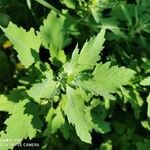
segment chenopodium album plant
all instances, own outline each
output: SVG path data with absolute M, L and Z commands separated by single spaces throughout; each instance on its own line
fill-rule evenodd
M 0 111 L 8 112 L 10 115 L 6 121 L 5 120 L 6 129 L 0 132 L 0 139 L 9 138 L 21 139 L 10 146 L 10 145 L 5 149 L 10 148 L 22 140 L 27 138 L 31 139 L 35 137 L 40 133 L 48 138 L 50 134 L 54 134 L 59 129 L 67 140 L 74 127 L 77 135 L 83 142 L 91 143 L 91 132 L 94 130 L 103 134 L 108 132 L 111 130 L 108 122 L 104 121 L 107 114 L 107 108 L 105 106 L 105 102 L 109 100 L 114 100 L 114 94 L 121 86 L 129 84 L 129 83 L 135 72 L 132 70 L 124 67 L 112 66 L 110 62 L 105 63 L 101 63 L 99 54 L 102 50 L 105 39 L 106 30 L 104 26 L 97 35 L 93 37 L 88 41 L 87 40 L 80 51 L 77 44 L 69 60 L 62 49 L 70 42 L 69 31 L 72 27 L 66 24 L 68 19 L 60 15 L 59 18 L 55 12 L 51 11 L 38 32 L 35 32 L 33 28 L 26 32 L 23 28 L 17 26 L 11 22 L 9 24 L 7 28 L 0 27 L 8 38 L 13 44 L 18 54 L 18 58 L 25 68 L 26 75 L 19 80 L 20 84 L 17 88 L 12 90 L 8 95 L 0 95 Z M 51 65 L 41 62 L 39 56 L 39 50 L 41 45 L 50 50 L 51 58 L 50 56 Z M 45 120 L 47 124 L 45 131 L 41 131 Z

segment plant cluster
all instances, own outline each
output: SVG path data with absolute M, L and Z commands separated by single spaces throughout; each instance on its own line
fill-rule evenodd
M 0 43 L 1 44 L 0 55 L 0 142 L 4 139 L 18 139 L 12 143 L 0 146 L 1 150 L 17 149 L 17 144 L 25 142 L 38 141 L 40 145 L 39 149 L 51 150 L 55 149 L 65 149 L 72 150 L 81 149 L 85 150 L 89 149 L 110 150 L 116 149 L 127 150 L 148 150 L 150 146 L 150 96 L 149 92 L 150 82 L 150 62 L 149 58 L 150 54 L 149 48 L 150 38 L 150 1 L 144 0 L 56 0 L 56 2 L 43 0 L 26 0 L 26 2 L 20 2 L 15 0 L 14 8 L 23 8 L 28 11 L 21 15 L 17 14 L 17 16 L 12 14 L 9 5 L 13 4 L 13 0 L 8 4 L 4 2 L 0 2 L 0 25 L 1 30 Z M 22 20 L 22 18 L 28 15 L 28 19 Z M 38 13 L 37 8 L 40 8 L 41 13 Z

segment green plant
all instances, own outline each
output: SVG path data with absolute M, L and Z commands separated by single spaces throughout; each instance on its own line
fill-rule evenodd
M 0 96 L 0 112 L 8 112 L 1 128 L 0 137 L 0 142 L 4 139 L 18 139 L 11 144 L 1 147 L 4 149 L 13 149 L 18 144 L 26 140 L 41 139 L 41 149 L 76 149 L 76 145 L 80 149 L 104 149 L 108 150 L 115 149 L 148 150 L 150 143 L 150 132 L 149 119 L 150 115 L 149 108 L 149 73 L 150 63 L 148 57 L 150 17 L 148 1 L 142 0 L 138 0 L 131 3 L 127 1 L 117 0 L 80 0 L 61 0 L 56 2 L 62 7 L 55 7 L 55 3 L 41 0 L 35 0 L 51 10 L 47 17 L 39 27 L 38 29 L 31 28 L 27 30 L 10 22 L 7 28 L 0 26 L 5 35 L 13 44 L 13 48 L 16 52 L 16 62 L 20 61 L 21 65 L 21 70 L 15 70 L 14 76 L 17 81 L 15 87 Z M 33 1 L 26 1 L 32 13 Z M 8 60 L 2 54 L 4 60 Z M 100 137 L 98 142 L 96 136 Z M 1 79 L 5 78 L 3 74 Z M 43 53 L 45 54 L 43 60 Z

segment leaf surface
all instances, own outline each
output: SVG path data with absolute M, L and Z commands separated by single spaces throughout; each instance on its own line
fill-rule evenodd
M 11 22 L 10 22 L 7 28 L 1 28 L 4 32 L 5 34 L 8 38 L 13 44 L 14 45 L 14 49 L 17 51 L 19 60 L 20 60 L 23 65 L 27 68 L 34 63 L 34 62 L 39 60 L 39 55 L 38 55 L 40 44 L 41 46 L 41 40 L 37 35 L 36 37 L 35 32 L 33 28 L 31 28 L 28 32 L 21 27 L 20 28 L 16 26 L 16 25 Z
M 103 44 L 105 40 L 104 36 L 105 34 L 105 29 L 101 29 L 101 31 L 96 35 L 98 36 L 92 37 L 87 43 L 86 41 L 82 48 L 80 53 L 79 54 L 79 49 L 76 47 L 72 55 L 72 57 L 69 63 L 65 67 L 65 71 L 69 74 L 74 74 L 83 71 L 83 70 L 92 69 L 99 59 L 99 55 L 103 48 Z
M 86 116 L 86 108 L 84 104 L 84 97 L 82 97 L 81 93 L 77 90 L 75 90 L 69 87 L 67 87 L 67 98 L 65 112 L 67 116 L 69 122 L 73 124 L 75 127 L 77 134 L 80 138 L 83 141 L 87 143 L 91 143 L 91 137 L 90 132 L 92 128 L 90 124 L 88 119 L 87 118 L 91 116 Z
M 126 69 L 125 67 L 121 67 L 115 66 L 110 67 L 110 63 L 107 63 L 103 64 L 98 64 L 92 74 L 93 77 L 88 80 L 78 81 L 80 86 L 84 89 L 88 90 L 95 93 L 95 94 L 103 96 L 109 98 L 113 98 L 110 94 L 110 93 L 114 93 L 117 91 L 115 90 L 119 88 L 123 85 L 124 85 L 128 84 L 130 80 L 133 76 L 134 75 L 134 71 L 130 69 Z
M 19 101 L 21 102 L 15 103 L 11 102 L 7 97 L 3 96 L 1 96 L 0 99 L 0 104 L 2 103 L 1 107 L 0 108 L 1 111 L 5 111 L 9 113 L 10 115 L 10 116 L 4 123 L 7 125 L 6 132 L 0 132 L 0 140 L 7 139 L 8 139 L 8 142 L 7 146 L 5 147 L 6 149 L 13 148 L 14 145 L 19 144 L 22 140 L 23 139 L 27 139 L 29 136 L 29 139 L 35 138 L 37 131 L 40 131 L 42 124 L 41 120 L 38 115 L 39 111 L 37 106 L 26 99 Z M 15 140 L 13 139 L 17 139 L 18 140 L 10 143 L 12 144 L 8 144 L 11 142 L 9 140 Z
M 56 87 L 56 83 L 53 79 L 53 77 L 51 73 L 50 72 L 46 72 L 46 77 L 44 80 L 43 78 L 41 83 L 37 83 L 33 84 L 33 85 L 27 92 L 30 97 L 34 98 L 34 101 L 38 102 L 39 103 L 40 103 L 42 99 L 46 98 L 50 98 L 54 96 L 55 93 L 57 88 Z

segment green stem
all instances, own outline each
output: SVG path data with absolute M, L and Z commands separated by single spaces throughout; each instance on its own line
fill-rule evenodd
M 59 10 L 50 4 L 43 0 L 34 0 L 36 1 L 47 8 L 52 10 L 59 14 L 64 16 L 68 18 L 74 22 L 82 25 L 90 27 L 94 30 L 100 29 L 98 28 L 100 27 L 96 25 L 92 25 L 82 21 L 74 18 L 68 14 L 63 13 Z
M 61 15 L 66 16 L 64 17 L 68 18 L 74 22 L 78 24 L 86 26 L 91 28 L 93 31 L 98 32 L 99 32 L 99 30 L 104 26 L 100 25 L 97 25 L 89 23 L 91 24 L 87 23 L 89 22 L 84 22 L 80 19 L 75 18 L 70 15 L 67 13 L 63 13 L 59 10 L 50 4 L 43 0 L 34 0 L 36 1 L 47 8 L 52 10 Z M 124 30 L 128 30 L 126 29 L 120 28 L 120 29 Z
M 60 14 L 61 14 L 63 13 L 56 8 L 50 4 L 43 0 L 34 0 L 36 1 L 47 8 L 48 8 L 55 11 L 56 12 Z

